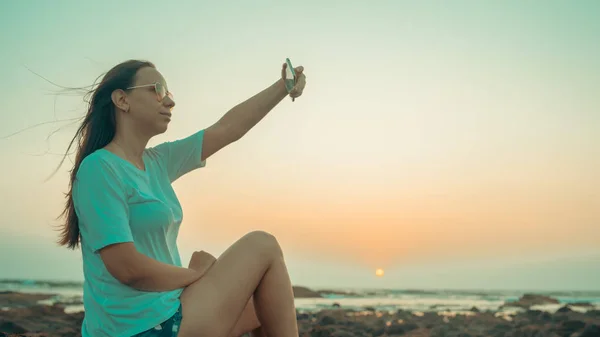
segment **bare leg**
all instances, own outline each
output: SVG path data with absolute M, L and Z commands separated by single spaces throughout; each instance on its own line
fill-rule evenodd
M 253 294 L 257 315 L 267 336 L 288 337 L 298 337 L 298 332 L 292 287 L 281 249 L 273 236 L 264 232 L 253 232 L 244 236 L 225 251 L 203 277 L 186 288 L 181 296 L 183 316 L 179 337 L 209 336 L 214 337 L 229 337 Z
M 262 327 L 259 327 L 251 332 L 251 337 L 267 337 L 266 333 L 263 331 Z
M 247 305 L 242 314 L 236 323 L 234 328 L 230 336 L 233 337 L 248 336 L 248 333 L 250 333 L 252 337 L 266 337 L 266 334 L 262 331 L 261 324 L 257 316 L 255 308 L 254 298 L 251 298 Z
M 266 337 L 266 335 L 262 329 L 256 313 L 254 297 L 252 296 L 248 302 L 241 315 L 235 325 L 230 336 L 233 337 Z M 188 268 L 199 270 L 208 270 L 216 260 L 216 258 L 208 253 L 204 252 L 207 256 L 202 255 L 197 257 L 193 255 Z M 204 260 L 193 260 L 195 259 L 201 258 Z
M 256 313 L 259 321 L 264 323 L 261 327 L 264 333 L 271 336 L 287 336 L 287 334 L 277 332 L 286 330 L 286 325 L 293 328 L 287 331 L 295 337 L 299 336 L 297 325 L 294 298 L 292 287 L 287 268 L 282 257 L 270 267 L 271 277 L 265 277 L 254 293 Z M 279 305 L 271 305 L 276 302 Z M 289 324 L 292 320 L 294 324 Z

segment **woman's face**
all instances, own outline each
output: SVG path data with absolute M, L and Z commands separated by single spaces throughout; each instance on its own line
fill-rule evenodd
M 168 91 L 166 82 L 162 75 L 155 69 L 151 67 L 144 67 L 138 71 L 135 80 L 130 89 L 127 100 L 129 104 L 129 110 L 126 114 L 133 120 L 135 125 L 154 135 L 165 132 L 171 119 L 171 112 L 175 104 L 171 95 Z

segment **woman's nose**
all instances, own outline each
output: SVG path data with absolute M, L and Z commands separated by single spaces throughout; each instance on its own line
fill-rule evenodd
M 171 109 L 176 105 L 175 101 L 170 97 L 169 96 L 165 96 L 164 101 L 163 99 L 163 104 L 166 106 Z

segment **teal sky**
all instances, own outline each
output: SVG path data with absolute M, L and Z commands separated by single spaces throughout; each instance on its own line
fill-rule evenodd
M 186 214 L 179 242 L 186 262 L 193 250 L 204 249 L 217 254 L 250 229 L 264 229 L 276 234 L 285 249 L 294 283 L 312 286 L 372 287 L 600 289 L 600 98 L 600 2 L 594 1 L 440 1 L 214 2 L 117 1 L 91 2 L 61 1 L 5 1 L 0 4 L 0 100 L 3 104 L 0 145 L 3 162 L 0 178 L 0 277 L 81 279 L 80 253 L 56 247 L 55 218 L 61 212 L 70 160 L 48 181 L 77 126 L 65 123 L 49 124 L 6 137 L 28 126 L 51 120 L 81 117 L 85 108 L 81 96 L 51 95 L 57 88 L 27 69 L 63 86 L 86 87 L 115 64 L 134 57 L 153 61 L 165 77 L 177 103 L 170 129 L 149 144 L 183 137 L 216 121 L 225 111 L 274 82 L 286 57 L 305 67 L 308 85 L 302 98 L 293 103 L 287 99 L 243 139 L 211 158 L 207 167 L 175 183 Z M 385 268 L 385 277 L 376 279 L 374 268 Z

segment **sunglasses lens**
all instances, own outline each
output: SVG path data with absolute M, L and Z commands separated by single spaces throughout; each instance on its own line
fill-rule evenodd
M 156 83 L 155 86 L 155 90 L 157 95 L 159 99 L 160 100 L 164 99 L 167 93 L 166 92 L 166 88 L 160 83 Z

